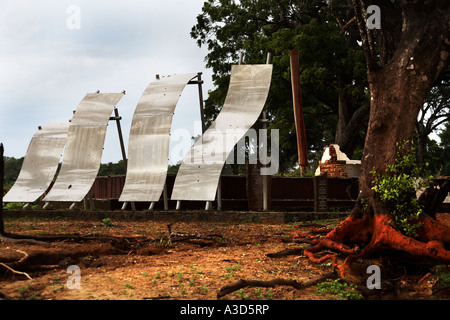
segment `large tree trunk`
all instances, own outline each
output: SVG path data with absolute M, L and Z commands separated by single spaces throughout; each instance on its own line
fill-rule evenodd
M 380 49 L 382 60 L 377 62 L 373 32 L 365 27 L 363 17 L 363 1 L 353 0 L 358 23 L 365 48 L 371 97 L 369 124 L 362 161 L 360 183 L 360 193 L 357 204 L 348 218 L 327 235 L 324 239 L 304 252 L 312 261 L 321 262 L 327 259 L 333 259 L 335 265 L 345 274 L 346 267 L 357 258 L 366 256 L 385 249 L 404 251 L 414 256 L 427 257 L 435 261 L 450 263 L 450 251 L 445 249 L 445 244 L 450 244 L 450 228 L 441 224 L 426 214 L 422 214 L 419 220 L 422 224 L 415 239 L 406 236 L 392 225 L 393 218 L 387 205 L 382 202 L 372 188 L 373 170 L 380 174 L 384 172 L 387 165 L 393 164 L 398 150 L 395 143 L 407 140 L 411 141 L 418 113 L 427 93 L 433 82 L 449 62 L 450 42 L 450 1 L 415 1 L 411 4 L 403 0 L 399 7 L 401 11 L 401 32 L 396 35 L 389 34 L 389 30 L 381 30 L 378 45 L 385 45 Z M 324 249 L 331 249 L 348 255 L 343 265 L 337 265 L 337 254 L 328 254 L 317 259 L 316 254 Z M 380 6 L 387 6 L 389 1 L 378 0 Z M 389 20 L 388 11 L 382 12 L 388 16 L 383 20 L 386 24 Z M 391 29 L 396 33 L 400 30 L 398 26 Z M 395 41 L 395 50 L 389 51 L 393 46 Z
M 368 78 L 371 95 L 371 106 L 368 130 L 364 150 L 360 185 L 364 197 L 372 196 L 370 171 L 375 169 L 379 172 L 394 162 L 396 150 L 395 143 L 412 139 L 414 129 L 418 113 L 432 84 L 449 62 L 450 42 L 450 7 L 448 2 L 440 1 L 440 9 L 437 1 L 426 5 L 422 1 L 414 5 L 405 5 L 402 17 L 403 30 L 398 46 L 389 62 L 381 68 L 369 67 Z

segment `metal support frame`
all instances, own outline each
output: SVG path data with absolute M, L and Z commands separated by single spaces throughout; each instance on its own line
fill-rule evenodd
M 127 171 L 127 161 L 126 152 L 124 144 L 123 136 L 121 128 L 120 120 L 122 120 L 122 118 L 119 114 L 117 107 L 114 107 L 114 117 L 110 117 L 109 121 L 116 121 L 116 124 L 118 132 L 119 142 L 120 144 L 122 157 L 124 166 L 125 172 Z M 122 207 L 122 211 L 126 209 L 128 203 L 126 202 L 125 201 Z M 134 201 L 133 203 L 132 201 L 131 204 L 132 211 L 136 210 Z M 122 92 L 125 94 L 125 91 Z
M 268 194 L 268 177 L 267 175 L 263 175 L 263 211 L 268 211 L 269 207 L 268 202 L 269 195 Z M 266 113 L 266 111 L 263 111 L 261 120 L 262 126 L 263 129 L 267 129 L 267 125 L 268 121 Z M 267 57 L 266 64 L 270 64 L 272 59 L 272 54 L 268 51 Z M 265 159 L 264 163 L 267 163 L 267 159 Z M 267 157 L 267 152 L 266 152 L 264 156 Z M 267 150 L 268 150 L 267 146 L 266 145 Z M 268 141 L 264 142 L 267 143 L 267 142 Z
M 203 91 L 202 86 L 204 82 L 202 79 L 202 72 L 198 72 L 197 75 L 197 80 L 192 80 L 187 83 L 189 85 L 196 84 L 198 85 L 199 101 L 200 114 L 202 129 L 202 134 L 205 132 L 206 128 L 205 129 L 204 110 Z M 165 184 L 164 189 L 164 194 L 165 192 L 164 199 L 165 203 L 164 204 L 165 210 L 168 210 L 168 204 L 166 204 L 167 200 L 167 187 Z M 181 201 L 177 199 L 176 210 L 179 210 L 181 206 Z M 211 204 L 206 203 L 206 208 L 210 208 Z M 208 210 L 210 209 L 206 209 L 204 210 Z
M 269 199 L 268 190 L 268 178 L 267 174 L 262 176 L 263 182 L 263 211 L 268 211 L 268 197 Z M 267 129 L 267 126 L 268 120 L 266 116 L 266 111 L 263 111 L 260 120 L 262 127 L 262 129 Z M 267 163 L 267 152 L 265 152 L 264 156 L 263 163 Z M 266 167 L 266 164 L 262 165 Z M 263 143 L 267 143 L 267 140 L 266 142 Z M 267 145 L 266 148 L 268 147 Z

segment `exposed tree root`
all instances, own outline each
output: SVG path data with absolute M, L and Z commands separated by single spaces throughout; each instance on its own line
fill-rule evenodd
M 33 244 L 38 245 L 49 246 L 50 244 L 46 242 L 40 241 L 30 238 L 21 238 L 11 237 L 10 235 L 6 234 L 2 235 L 1 233 L 0 235 L 0 243 L 2 242 L 7 243 L 26 244 Z
M 417 239 L 406 236 L 392 226 L 391 223 L 395 219 L 389 214 L 374 214 L 374 216 L 355 214 L 361 208 L 356 207 L 351 215 L 348 217 L 316 244 L 304 250 L 304 255 L 308 257 L 312 262 L 321 263 L 330 259 L 333 261 L 333 267 L 339 269 L 342 278 L 345 274 L 352 262 L 359 258 L 366 257 L 382 250 L 395 250 L 404 252 L 416 257 L 425 257 L 439 263 L 450 263 L 450 251 L 445 249 L 444 243 L 450 243 L 450 228 L 442 224 L 426 215 L 422 216 L 419 221 L 422 225 L 418 231 L 418 235 Z M 318 253 L 325 249 L 329 249 L 338 252 L 318 257 Z M 342 265 L 338 264 L 337 259 L 339 254 L 343 254 L 347 257 Z
M 303 254 L 303 249 L 285 249 L 279 252 L 266 254 L 267 257 L 272 258 L 277 258 L 286 256 L 291 255 L 299 255 Z
M 28 273 L 15 270 L 9 266 L 5 264 L 0 262 L 0 265 L 6 268 L 12 272 L 18 274 L 24 275 L 25 276 L 30 280 L 32 280 L 31 276 Z M 28 258 L 28 254 L 25 252 L 21 250 L 15 250 L 18 252 L 24 254 L 24 255 L 20 260 L 15 263 L 18 264 L 19 264 L 26 260 Z
M 279 278 L 268 281 L 254 280 L 247 280 L 241 279 L 237 281 L 225 286 L 221 288 L 217 294 L 217 298 L 221 298 L 233 292 L 246 287 L 265 287 L 286 286 L 290 286 L 295 288 L 299 290 L 307 288 L 315 285 L 328 279 L 332 279 L 336 278 L 336 272 L 328 272 L 316 279 L 311 280 L 304 282 L 299 282 L 295 280 L 285 279 Z

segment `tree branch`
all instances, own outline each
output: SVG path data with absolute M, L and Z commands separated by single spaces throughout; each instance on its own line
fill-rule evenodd
M 361 36 L 364 52 L 366 57 L 366 61 L 367 67 L 369 72 L 374 70 L 376 65 L 374 47 L 373 41 L 373 37 L 369 35 L 366 26 L 366 22 L 364 17 L 366 13 L 362 6 L 361 0 L 352 0 L 353 5 L 356 19 L 359 31 Z
M 0 265 L 6 268 L 12 272 L 18 274 L 25 275 L 29 280 L 33 280 L 32 279 L 28 273 L 15 270 L 9 266 L 5 264 L 0 262 Z M 15 250 L 18 252 L 24 254 L 24 255 L 19 261 L 15 262 L 15 264 L 19 264 L 23 262 L 24 260 L 28 258 L 28 254 L 25 252 L 21 250 Z
M 235 282 L 225 286 L 221 288 L 217 294 L 217 298 L 220 298 L 233 292 L 246 287 L 266 287 L 285 286 L 289 286 L 293 287 L 298 290 L 304 289 L 315 285 L 328 279 L 332 279 L 337 277 L 337 274 L 334 272 L 328 272 L 316 279 L 311 280 L 304 282 L 299 282 L 295 280 L 286 279 L 278 278 L 271 280 L 267 281 L 257 280 L 247 280 L 241 279 Z

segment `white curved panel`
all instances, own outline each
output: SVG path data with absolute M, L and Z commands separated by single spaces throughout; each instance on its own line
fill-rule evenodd
M 18 177 L 13 186 L 3 198 L 4 202 L 34 202 L 48 189 L 55 175 L 67 139 L 67 135 L 69 124 L 68 120 L 65 122 L 51 122 L 45 125 L 33 135 L 29 145 Z
M 114 107 L 119 101 L 123 97 L 123 93 L 97 93 L 93 94 L 87 94 L 80 103 L 74 115 L 68 131 L 67 143 L 60 172 L 54 185 L 43 201 L 48 201 L 79 202 L 86 196 L 93 184 L 97 175 L 100 165 L 108 122 Z
M 159 201 L 166 178 L 168 163 L 170 135 L 173 113 L 180 96 L 187 83 L 198 75 L 193 73 L 165 76 L 149 84 L 137 105 L 133 118 L 129 138 L 127 171 L 125 184 L 119 202 Z
M 223 165 L 234 146 L 245 134 L 257 120 L 264 106 L 271 83 L 272 65 L 232 65 L 231 76 L 228 92 L 222 109 L 216 119 L 189 151 L 183 161 L 178 171 L 171 197 L 174 200 L 191 200 L 214 201 L 218 183 Z

